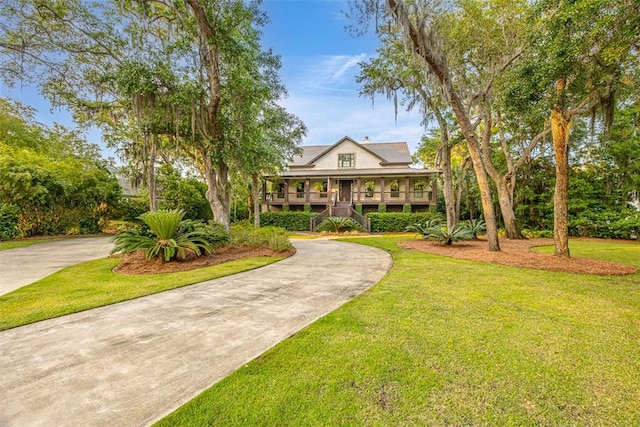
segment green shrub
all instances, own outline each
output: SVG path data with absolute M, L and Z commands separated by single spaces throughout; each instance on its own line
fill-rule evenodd
M 385 203 L 380 203 L 378 206 L 378 213 L 385 213 L 387 212 L 387 208 Z
M 486 226 L 485 222 L 481 219 L 471 219 L 473 220 L 468 220 L 463 223 L 466 228 L 471 232 L 474 239 L 476 239 L 478 235 L 484 233 L 486 230 Z
M 115 214 L 116 218 L 125 221 L 133 222 L 138 221 L 138 217 L 149 210 L 149 200 L 143 197 L 123 197 L 121 200 Z
M 362 227 L 350 218 L 344 217 L 327 217 L 316 229 L 316 231 L 323 231 L 340 232 L 344 231 L 357 230 L 361 231 Z
M 363 213 L 363 205 L 361 204 L 356 204 L 355 207 L 356 212 L 358 212 L 361 216 Z
M 282 212 L 289 212 L 290 210 L 290 208 L 289 204 L 286 203 L 282 205 Z
M 307 212 L 266 212 L 261 214 L 260 218 L 261 220 L 261 226 L 271 226 L 280 227 L 290 231 L 310 231 L 310 218 L 317 216 L 317 213 Z
M 412 213 L 412 205 L 409 203 L 407 203 L 403 205 L 403 213 Z
M 159 189 L 159 197 L 158 204 L 160 209 L 182 209 L 185 213 L 185 219 L 197 219 L 207 221 L 213 218 L 212 212 L 206 196 L 207 185 L 198 179 L 182 177 L 179 171 L 167 165 L 164 165 L 158 169 L 157 181 L 157 185 Z M 242 207 L 239 211 L 246 212 Z M 238 212 L 237 205 L 235 211 Z
M 256 228 L 248 224 L 234 224 L 231 228 L 231 244 L 235 246 L 246 246 L 254 248 L 267 248 L 277 252 L 284 252 L 290 250 L 292 246 L 289 240 L 287 231 L 283 228 L 270 226 L 260 228 Z
M 0 241 L 4 240 L 8 240 L 19 236 L 20 234 L 18 227 L 18 222 L 20 210 L 17 206 L 9 204 L 0 203 Z
M 571 218 L 569 226 L 569 231 L 571 236 L 586 237 L 624 239 L 637 238 L 640 228 L 640 213 L 631 211 L 615 212 L 606 211 L 602 212 L 586 212 L 576 218 Z
M 310 204 L 309 203 L 305 203 L 304 208 L 303 207 L 305 213 L 306 212 L 312 212 L 312 208 Z
M 79 230 L 80 234 L 93 234 L 100 233 L 101 229 L 99 222 L 99 218 L 86 217 L 79 220 Z
M 448 227 L 441 225 L 440 219 L 427 220 L 424 224 L 417 223 L 406 227 L 406 231 L 415 231 L 421 234 L 424 239 L 438 241 L 445 245 L 452 245 L 453 242 L 472 239 L 474 235 L 473 231 L 469 228 L 467 224 L 458 224 L 452 227 Z
M 121 252 L 126 254 L 142 250 L 148 260 L 157 257 L 167 262 L 179 256 L 184 259 L 186 255 L 186 249 L 192 250 L 198 257 L 204 253 L 211 253 L 215 245 L 226 241 L 226 237 L 210 233 L 201 221 L 187 220 L 183 221 L 185 211 L 179 210 L 161 210 L 154 212 L 146 212 L 139 217 L 149 230 L 142 228 L 120 232 L 114 239 L 115 245 L 112 253 Z
M 370 213 L 366 215 L 371 221 L 371 232 L 400 232 L 405 231 L 406 227 L 418 223 L 423 223 L 428 220 L 440 217 L 437 213 L 427 212 L 422 213 L 414 213 L 410 214 L 406 213 Z

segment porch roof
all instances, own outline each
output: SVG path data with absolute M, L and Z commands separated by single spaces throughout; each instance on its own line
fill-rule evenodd
M 330 177 L 335 178 L 344 177 L 342 178 L 373 177 L 424 176 L 440 173 L 436 170 L 409 168 L 390 168 L 388 169 L 343 169 L 321 170 L 290 170 L 282 173 L 277 176 L 270 176 L 265 178 L 270 179 L 277 179 L 313 177 Z

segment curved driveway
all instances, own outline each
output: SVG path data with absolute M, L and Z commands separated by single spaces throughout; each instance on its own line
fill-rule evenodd
M 0 295 L 7 293 L 43 278 L 67 266 L 93 259 L 105 258 L 113 247 L 110 236 L 102 237 L 82 237 L 38 244 L 26 247 L 0 251 Z
M 378 282 L 391 267 L 392 261 L 387 253 L 371 247 L 328 240 L 295 240 L 297 254 L 283 261 L 255 270 L 117 304 L 0 332 L 0 426 L 79 426 L 132 426 L 147 425 L 167 414 L 247 362 Z

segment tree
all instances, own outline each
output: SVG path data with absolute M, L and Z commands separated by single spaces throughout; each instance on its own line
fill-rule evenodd
M 25 78 L 39 83 L 43 91 L 55 105 L 65 105 L 73 110 L 78 120 L 96 122 L 115 130 L 111 135 L 113 142 L 128 138 L 135 143 L 124 145 L 124 151 L 147 164 L 150 205 L 154 209 L 153 173 L 159 148 L 170 142 L 182 156 L 190 159 L 201 170 L 208 187 L 207 198 L 215 218 L 228 229 L 230 212 L 229 177 L 250 140 L 251 130 L 260 123 L 259 112 L 267 109 L 285 93 L 278 76 L 279 58 L 261 49 L 259 27 L 266 22 L 266 17 L 258 8 L 259 3 L 234 0 L 164 2 L 160 0 L 113 1 L 89 5 L 79 0 L 52 4 L 42 0 L 0 0 L 0 12 L 7 21 L 0 36 L 0 48 L 7 59 L 2 75 L 7 79 Z
M 632 0 L 573 0 L 559 1 L 541 0 L 535 3 L 529 24 L 530 34 L 526 56 L 522 62 L 518 82 L 520 99 L 545 103 L 551 113 L 550 118 L 555 156 L 556 178 L 554 197 L 554 228 L 555 256 L 570 256 L 568 240 L 569 230 L 568 194 L 569 184 L 569 140 L 572 123 L 576 117 L 600 109 L 606 135 L 611 127 L 616 103 L 616 94 L 624 81 L 628 65 L 636 60 L 640 33 L 639 3 Z

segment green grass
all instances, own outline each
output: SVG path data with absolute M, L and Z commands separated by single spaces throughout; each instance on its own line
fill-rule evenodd
M 595 245 L 593 241 L 577 240 L 570 240 L 570 253 L 574 257 L 594 258 L 626 264 L 633 265 L 640 268 L 640 243 L 636 242 L 609 240 L 604 240 L 600 241 Z M 533 247 L 534 251 L 553 254 L 556 247 L 552 246 Z
M 246 425 L 310 426 L 343 425 L 640 425 L 640 275 L 603 277 L 524 269 L 455 259 L 398 249 L 394 244 L 407 236 L 344 239 L 390 250 L 395 260 L 392 270 L 380 283 L 230 375 L 158 423 L 163 426 Z M 637 245 L 620 245 L 614 242 L 572 242 L 573 253 L 628 262 L 640 267 Z
M 195 270 L 173 273 L 149 275 L 125 275 L 113 273 L 112 269 L 122 260 L 115 258 L 107 258 L 90 261 L 68 267 L 45 278 L 4 295 L 0 296 L 0 330 L 3 330 L 55 317 L 148 295 L 257 268 L 274 262 L 282 258 L 266 257 L 246 258 Z

